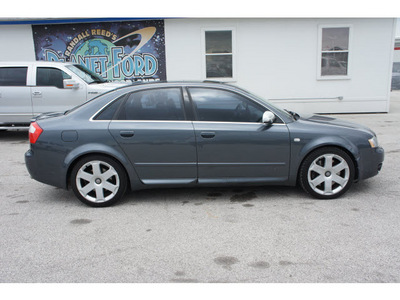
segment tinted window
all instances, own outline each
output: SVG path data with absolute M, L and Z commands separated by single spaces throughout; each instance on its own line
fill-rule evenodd
M 122 120 L 185 120 L 182 102 L 182 94 L 180 88 L 166 88 L 164 89 L 158 89 L 141 91 L 132 93 L 126 101 L 119 113 L 117 119 Z
M 27 72 L 27 67 L 2 67 L 4 68 L 0 68 L 0 86 L 26 86 Z
M 37 67 L 37 72 L 36 85 L 39 86 L 52 86 L 60 88 L 63 88 L 63 79 L 71 79 L 71 77 L 67 74 L 61 70 L 56 68 L 51 68 L 39 67 L 38 69 Z
M 124 95 L 103 109 L 94 119 L 97 120 L 112 120 L 114 115 L 116 112 L 121 103 L 121 99 L 126 97 L 126 95 Z
M 217 89 L 199 88 L 190 88 L 190 92 L 199 121 L 212 121 L 235 122 L 262 122 L 262 116 L 265 110 L 263 107 L 240 95 L 235 93 Z

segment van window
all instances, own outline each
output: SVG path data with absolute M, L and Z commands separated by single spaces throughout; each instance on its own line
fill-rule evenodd
M 56 68 L 39 67 L 37 68 L 36 79 L 36 85 L 39 86 L 52 86 L 60 88 L 63 88 L 63 79 L 71 79 L 71 76 L 61 70 Z
M 27 74 L 27 67 L 1 67 L 0 70 L 0 86 L 26 86 Z

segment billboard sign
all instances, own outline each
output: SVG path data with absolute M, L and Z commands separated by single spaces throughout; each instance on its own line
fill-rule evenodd
M 145 20 L 143 21 L 111 22 L 43 25 L 32 25 L 36 60 L 73 62 L 80 64 L 97 73 L 104 78 L 110 80 L 166 80 L 164 20 Z

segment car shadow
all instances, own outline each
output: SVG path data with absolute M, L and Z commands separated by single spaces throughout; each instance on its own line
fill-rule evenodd
M 120 206 L 124 207 L 132 205 L 140 205 L 144 204 L 159 205 L 165 204 L 180 205 L 193 204 L 197 206 L 205 204 L 219 203 L 236 204 L 248 204 L 254 201 L 276 201 L 283 200 L 298 201 L 309 197 L 298 188 L 282 186 L 252 186 L 236 187 L 203 187 L 181 188 L 159 188 L 134 191 L 128 191 L 122 199 L 113 206 Z M 40 201 L 48 203 L 56 203 L 65 207 L 74 206 L 86 206 L 77 199 L 72 190 L 66 190 L 58 188 L 43 186 L 40 190 Z
M 161 188 L 147 189 L 135 191 L 128 191 L 122 199 L 112 207 L 123 207 L 141 205 L 153 205 L 158 206 L 167 204 L 173 206 L 178 206 L 193 205 L 197 206 L 211 204 L 239 204 L 250 207 L 255 202 L 260 201 L 269 203 L 274 202 L 278 203 L 284 201 L 287 203 L 300 203 L 307 202 L 334 201 L 357 197 L 361 194 L 367 194 L 375 189 L 364 181 L 353 185 L 351 189 L 341 198 L 330 200 L 319 200 L 312 197 L 303 191 L 300 187 L 277 186 L 253 186 L 209 187 L 173 188 Z M 48 204 L 52 203 L 66 207 L 75 207 L 77 206 L 88 207 L 77 199 L 72 190 L 67 190 L 43 186 L 40 193 L 40 201 L 45 202 Z
M 0 131 L 0 142 L 24 142 L 29 141 L 29 139 L 28 128 L 25 130 L 16 130 L 4 131 Z
M 116 205 L 135 205 L 143 203 L 155 203 L 153 204 L 163 203 L 178 204 L 183 205 L 191 203 L 197 205 L 216 203 L 238 203 L 245 204 L 254 200 L 271 201 L 278 200 L 283 198 L 296 200 L 301 196 L 308 197 L 302 191 L 295 187 L 275 186 L 230 186 L 226 187 L 203 187 L 181 188 L 162 188 L 133 191 L 128 192 L 122 200 Z

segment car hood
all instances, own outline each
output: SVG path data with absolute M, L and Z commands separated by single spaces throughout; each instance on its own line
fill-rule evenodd
M 128 85 L 129 85 L 129 83 L 122 81 L 114 81 L 110 82 L 101 83 L 93 84 L 89 85 L 94 88 L 92 89 L 103 89 L 110 90 L 116 88 L 122 87 Z
M 318 115 L 302 115 L 301 118 L 302 121 L 321 124 L 329 125 L 339 127 L 349 128 L 350 129 L 361 130 L 365 132 L 370 133 L 375 136 L 375 133 L 369 128 L 365 126 L 360 124 L 347 121 L 330 117 Z

